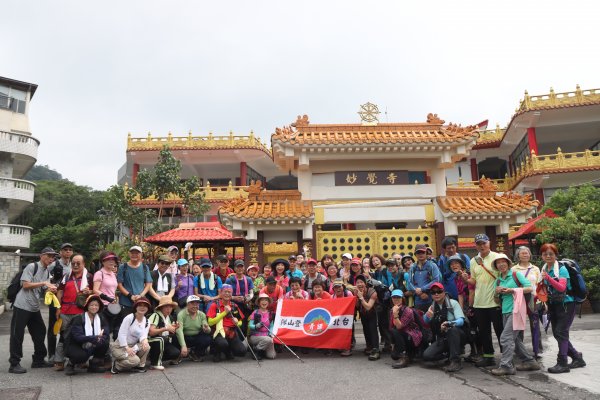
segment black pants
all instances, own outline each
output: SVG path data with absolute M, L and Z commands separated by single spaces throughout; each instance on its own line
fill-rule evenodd
M 57 308 L 50 304 L 49 308 L 49 312 L 47 334 L 47 338 L 48 356 L 51 360 L 55 355 L 57 343 L 57 335 L 54 334 L 54 325 L 57 319 L 56 316 L 56 312 Z
M 113 324 L 112 330 L 113 340 L 117 340 L 119 330 L 122 322 L 125 317 L 129 314 L 133 312 L 133 307 L 126 306 L 122 306 L 121 311 L 119 314 L 114 317 L 113 321 L 114 325 Z
M 491 333 L 491 326 L 492 324 L 499 344 L 500 342 L 500 338 L 503 328 L 503 321 L 500 307 L 496 307 L 492 308 L 474 308 L 476 318 L 479 330 L 479 339 L 483 348 L 483 356 L 492 356 L 494 353 L 494 348 Z
M 237 335 L 231 339 L 227 339 L 220 335 L 212 340 L 211 347 L 211 354 L 217 354 L 222 353 L 228 356 L 245 357 L 247 349 L 244 343 L 240 339 Z
M 10 356 L 9 361 L 11 366 L 19 364 L 23 356 L 23 344 L 25 327 L 27 327 L 34 344 L 34 353 L 32 357 L 33 362 L 42 362 L 47 354 L 45 343 L 46 332 L 46 328 L 40 311 L 35 312 L 31 312 L 15 307 L 14 307 L 11 321 L 10 344 Z
M 377 326 L 377 315 L 374 311 L 366 314 L 360 314 L 360 319 L 363 327 L 363 331 L 367 347 L 368 348 L 379 350 L 379 338 Z
M 97 345 L 90 351 L 83 349 L 82 344 L 72 342 L 67 345 L 65 352 L 66 356 L 68 357 L 71 364 L 81 364 L 86 363 L 91 356 L 97 359 L 102 360 L 104 359 L 108 351 L 109 347 L 108 341 L 105 341 L 98 345 Z
M 210 345 L 212 341 L 211 335 L 203 333 L 198 333 L 197 335 L 189 336 L 184 336 L 185 343 L 188 350 L 199 356 L 205 354 L 206 350 Z M 175 344 L 180 350 L 181 345 L 175 340 Z
M 389 327 L 389 314 L 390 310 L 387 305 L 382 305 L 381 310 L 377 312 L 378 327 L 381 340 L 386 346 L 391 344 L 390 332 Z
M 570 356 L 573 358 L 579 354 L 570 341 L 569 334 L 570 328 L 575 316 L 575 302 L 570 302 L 568 303 L 549 303 L 549 317 L 551 322 L 553 335 L 556 340 L 557 340 L 559 349 L 558 356 Z
M 414 355 L 416 348 L 411 337 L 405 332 L 399 330 L 395 328 L 389 330 L 393 347 L 393 349 L 391 354 L 391 358 L 397 361 L 404 352 L 408 355 Z
M 161 336 L 157 337 L 149 338 L 149 342 L 150 348 L 149 355 L 152 366 L 162 365 L 165 361 L 174 360 L 178 358 L 180 354 L 180 351 L 176 345 L 171 341 Z
M 452 327 L 446 332 L 444 336 L 438 335 L 438 337 L 423 353 L 423 361 L 437 361 L 445 358 L 444 353 L 448 353 L 448 358 L 451 360 L 459 360 L 462 348 L 466 342 L 466 335 L 462 328 L 456 327 Z

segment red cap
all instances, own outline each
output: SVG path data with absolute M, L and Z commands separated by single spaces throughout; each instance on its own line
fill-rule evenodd
M 351 265 L 354 264 L 360 265 L 362 264 L 362 260 L 359 258 L 356 257 L 351 260 Z
M 306 263 L 309 264 L 316 264 L 314 265 L 318 264 L 317 260 L 316 260 L 313 258 L 309 258 Z
M 445 290 L 444 285 L 438 282 L 436 282 L 434 283 L 430 286 L 430 290 L 435 289 L 433 288 L 438 288 L 442 290 Z

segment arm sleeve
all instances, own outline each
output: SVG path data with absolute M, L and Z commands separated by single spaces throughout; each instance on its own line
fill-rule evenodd
M 26 281 L 28 282 L 32 282 L 34 277 L 33 278 L 33 274 L 34 264 L 32 263 L 28 265 L 27 265 L 23 271 L 22 275 L 21 276 L 21 282 Z
M 248 320 L 248 325 L 251 331 L 255 331 L 256 329 L 256 327 L 254 321 L 254 316 L 256 312 L 255 310 L 250 316 Z
M 523 274 L 519 271 L 516 271 L 516 276 L 519 281 L 520 282 L 522 287 L 532 287 L 531 282 L 529 279 L 525 278 Z
M 216 303 L 212 303 L 207 313 L 208 323 L 211 327 L 215 325 L 219 322 L 225 317 L 227 313 L 224 311 L 221 313 L 217 313 Z
M 564 292 L 567 290 L 568 282 L 569 275 L 567 269 L 561 266 L 559 270 L 559 277 L 558 281 L 548 276 L 548 279 L 546 279 L 546 282 L 551 285 L 554 289 L 560 292 Z
M 414 291 L 415 289 L 413 285 L 411 277 L 414 272 L 414 263 L 406 274 L 408 275 L 406 278 L 406 286 L 408 291 Z
M 455 318 L 453 322 L 455 322 L 456 326 L 462 326 L 464 323 L 464 314 L 458 302 L 454 300 L 450 300 L 452 307 L 454 318 Z
M 185 317 L 185 310 L 181 310 L 177 315 L 177 321 L 181 323 L 180 324 L 176 331 L 176 334 L 178 342 L 182 347 L 187 347 L 186 343 L 185 342 L 183 331 L 183 324 Z

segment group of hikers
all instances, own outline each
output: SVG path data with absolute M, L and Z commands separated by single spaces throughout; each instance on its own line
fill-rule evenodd
M 540 315 L 547 314 L 559 349 L 556 363 L 548 372 L 561 373 L 585 366 L 585 360 L 569 340 L 569 331 L 575 315 L 575 302 L 569 270 L 558 258 L 558 249 L 552 243 L 540 246 L 543 265 L 539 268 L 531 263 L 532 255 L 528 247 L 520 247 L 516 250 L 514 263 L 507 255 L 491 251 L 488 235 L 478 234 L 474 239 L 478 253 L 473 259 L 459 252 L 455 237 L 447 237 L 441 242 L 442 254 L 437 258 L 426 244 L 415 245 L 412 255 L 395 254 L 387 260 L 376 254 L 362 259 L 345 252 L 338 264 L 331 255 L 324 255 L 319 261 L 299 255 L 278 259 L 261 267 L 219 255 L 212 262 L 208 257 L 198 260 L 181 258 L 178 247 L 170 246 L 154 266 L 144 264 L 142 247 L 132 245 L 123 263 L 114 253 L 104 251 L 100 255 L 97 271 L 88 270 L 83 255 L 73 255 L 73 245 L 64 242 L 58 253 L 49 247 L 42 249 L 39 261 L 26 265 L 18 281 L 20 286 L 13 303 L 10 337 L 10 373 L 27 373 L 21 365 L 25 327 L 29 330 L 34 346 L 32 368 L 52 367 L 71 375 L 84 366 L 90 372 L 145 372 L 148 362 L 151 369 L 162 370 L 168 365 L 178 365 L 182 360 L 201 361 L 210 355 L 214 362 L 250 355 L 257 359 L 275 359 L 285 344 L 272 335 L 278 302 L 289 300 L 321 301 L 352 296 L 356 298 L 355 320 L 361 320 L 365 339 L 364 353 L 372 362 L 380 359 L 382 352 L 390 353 L 394 368 L 404 368 L 419 358 L 428 366 L 442 366 L 447 373 L 462 369 L 462 359 L 481 367 L 496 367 L 490 371 L 499 376 L 540 369 L 537 359 L 542 350 Z M 345 357 L 352 355 L 356 345 L 353 328 L 352 341 L 344 349 L 320 349 L 324 356 L 335 354 Z M 524 347 L 523 334 L 529 320 L 533 352 Z M 42 300 L 49 305 L 49 325 L 47 330 L 40 309 Z M 501 357 L 497 366 L 492 328 L 498 341 Z M 309 348 L 296 348 L 304 354 Z M 513 364 L 515 354 L 521 362 Z

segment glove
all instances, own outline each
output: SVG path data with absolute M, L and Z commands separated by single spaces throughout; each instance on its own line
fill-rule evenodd
M 263 325 L 260 321 L 259 323 L 256 323 L 255 326 L 256 329 L 259 329 L 263 327 Z
M 257 310 L 254 314 L 254 323 L 257 324 L 261 322 L 262 320 L 262 318 L 258 311 Z

